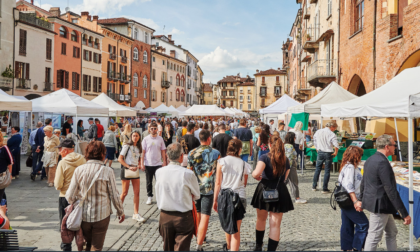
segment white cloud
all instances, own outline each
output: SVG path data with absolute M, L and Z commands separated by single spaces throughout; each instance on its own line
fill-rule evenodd
M 173 35 L 178 34 L 184 34 L 184 32 L 179 30 L 175 28 L 174 28 L 168 33 L 166 34 L 170 34 Z
M 131 16 L 127 16 L 123 15 L 123 17 L 134 20 L 142 24 L 154 29 L 154 30 L 158 31 L 160 28 L 161 27 L 152 20 L 152 19 L 136 17 Z
M 232 54 L 227 51 L 222 49 L 218 46 L 213 52 L 211 52 L 203 57 L 199 62 L 200 62 L 200 66 L 204 68 L 208 71 L 216 71 L 226 69 L 233 69 L 237 68 L 244 67 L 244 66 L 238 58 Z
M 39 7 L 47 11 L 49 11 L 51 7 L 54 7 L 50 4 L 40 4 L 37 0 L 36 2 L 35 0 L 34 5 Z
M 128 6 L 136 2 L 136 0 L 83 0 L 83 3 L 70 8 L 72 9 L 72 11 L 76 12 L 76 13 L 84 11 L 88 11 L 92 14 L 99 14 L 108 13 L 106 14 L 114 13 L 118 11 L 121 11 L 123 7 Z M 144 3 L 144 0 L 140 1 Z

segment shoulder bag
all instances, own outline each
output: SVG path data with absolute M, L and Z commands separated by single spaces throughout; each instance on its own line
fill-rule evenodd
M 333 209 L 336 210 L 336 205 L 337 203 L 340 208 L 346 209 L 354 207 L 353 201 L 352 200 L 348 192 L 347 191 L 341 183 L 337 181 L 335 184 L 336 186 L 330 197 L 330 204 Z M 344 172 L 343 174 L 343 179 L 344 177 Z
M 279 183 L 282 176 L 281 175 L 275 188 L 276 189 L 264 189 L 263 187 L 263 198 L 264 202 L 268 203 L 272 202 L 276 202 L 279 201 L 279 194 L 277 188 Z
M 71 231 L 77 231 L 80 229 L 82 221 L 82 213 L 84 201 L 91 188 L 96 181 L 99 176 L 100 173 L 105 166 L 101 166 L 101 167 L 96 173 L 88 189 L 81 199 L 76 201 L 72 204 L 73 208 L 72 212 L 69 215 L 66 222 L 67 226 L 67 229 Z
M 127 168 L 122 165 L 121 164 L 121 168 L 124 169 L 124 177 L 128 179 L 135 179 L 140 177 L 139 169 L 138 169 L 135 171 L 133 171 Z M 126 161 L 126 158 L 129 151 L 133 152 L 130 147 L 132 146 L 129 146 L 126 154 L 124 158 L 124 161 Z
M 11 177 L 8 167 L 7 170 L 0 175 L 0 189 L 4 189 L 8 187 L 11 183 Z
M 31 153 L 28 157 L 26 161 L 26 166 L 32 168 L 33 164 L 33 154 L 31 151 Z

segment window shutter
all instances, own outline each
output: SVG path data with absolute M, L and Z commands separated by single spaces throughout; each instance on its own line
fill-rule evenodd
M 107 91 L 110 91 L 109 84 L 109 82 L 107 82 Z
M 89 61 L 92 61 L 92 53 L 93 52 L 89 51 Z
M 113 46 L 113 51 L 116 55 L 117 52 L 116 51 L 116 46 Z
M 46 51 L 47 49 L 46 58 L 49 60 L 51 60 L 52 56 L 51 52 L 52 48 L 51 46 L 52 40 L 50 39 L 45 40 L 47 41 L 47 45 L 45 46 L 47 46 Z
M 68 89 L 69 87 L 69 72 L 67 71 L 65 71 L 65 88 Z
M 109 43 L 108 48 L 108 52 L 111 53 L 112 49 L 111 45 Z
M 123 55 L 123 51 L 124 50 L 120 49 L 120 54 L 121 58 Z
M 98 63 L 101 64 L 101 54 L 99 54 L 98 58 L 99 56 L 99 60 Z
M 110 68 L 109 70 L 110 66 L 110 62 L 108 62 L 107 67 L 107 77 L 110 77 Z
M 18 78 L 20 74 L 19 64 L 20 63 L 16 61 L 15 64 L 15 77 Z
M 127 66 L 124 66 L 124 73 L 127 74 Z
M 76 80 L 77 78 L 76 86 L 76 90 L 79 90 L 80 78 L 80 74 L 77 74 L 76 72 Z
M 29 80 L 30 78 L 30 64 L 28 63 L 26 63 L 26 79 Z
M 88 81 L 89 79 L 88 84 L 88 91 L 91 91 L 91 76 L 88 76 Z
M 83 75 L 83 84 L 82 82 L 83 87 L 83 91 L 87 91 L 87 84 L 86 75 Z
M 102 79 L 100 76 L 98 79 L 98 92 L 102 92 Z
M 57 87 L 57 88 L 61 88 L 61 70 L 57 70 L 57 85 L 56 83 Z
M 72 72 L 72 89 L 75 90 L 76 84 L 76 73 L 74 72 Z
M 64 55 L 66 55 L 66 44 L 64 42 L 63 46 L 64 44 Z
M 93 92 L 97 92 L 97 88 L 96 83 L 97 85 L 97 79 L 96 78 L 98 77 L 93 77 Z

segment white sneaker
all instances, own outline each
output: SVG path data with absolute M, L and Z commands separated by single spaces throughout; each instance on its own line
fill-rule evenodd
M 303 204 L 307 203 L 307 200 L 306 200 L 299 198 L 301 199 L 295 200 L 296 205 L 297 204 Z
M 132 220 L 133 219 L 141 223 L 143 223 L 147 220 L 140 215 L 140 214 L 133 214 Z
M 152 197 L 148 197 L 148 198 L 146 202 L 147 205 L 151 205 L 152 203 Z

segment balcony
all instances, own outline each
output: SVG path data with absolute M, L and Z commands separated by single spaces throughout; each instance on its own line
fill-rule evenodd
M 118 73 L 118 79 L 122 82 L 128 84 L 130 82 L 129 77 L 127 74 L 123 73 Z
M 222 89 L 233 90 L 237 89 L 234 87 L 229 87 L 231 86 L 227 87 L 228 86 L 224 87 L 222 85 Z
M 110 58 L 112 60 L 116 60 L 116 56 L 117 57 L 115 53 L 110 53 L 109 59 Z
M 131 94 L 128 94 L 124 95 L 125 99 L 126 102 L 131 102 Z
M 53 84 L 55 83 L 45 82 L 44 83 L 44 87 L 43 91 L 47 92 L 51 92 L 54 91 L 53 88 Z
M 300 88 L 302 89 L 298 89 L 297 91 L 299 94 L 307 97 L 311 95 L 312 91 L 312 89 L 310 88 Z
M 118 97 L 120 102 L 125 102 L 125 95 L 124 94 L 120 94 Z
M 337 64 L 335 59 L 333 60 L 318 60 L 316 61 L 308 67 L 307 79 L 311 86 L 324 88 L 323 87 L 326 85 L 336 80 L 336 76 L 337 76 L 336 72 Z
M 267 97 L 267 93 L 264 91 L 265 92 L 260 92 L 260 97 Z
M 317 0 L 310 0 L 311 5 L 312 4 L 315 4 L 319 1 Z
M 164 89 L 168 89 L 170 87 L 171 83 L 168 81 L 162 80 L 161 85 L 162 88 Z
M 118 95 L 118 94 L 110 92 L 107 92 L 107 94 L 112 100 L 117 101 L 119 96 Z
M 121 56 L 121 63 L 127 63 L 127 57 L 123 56 L 122 58 Z
M 276 97 L 281 97 L 281 93 L 279 92 L 275 92 L 274 95 Z
M 17 78 L 15 82 L 16 86 L 16 89 L 30 89 L 32 88 L 31 84 L 31 80 L 29 79 L 19 79 Z
M 117 73 L 114 71 L 109 71 L 108 74 L 108 79 L 113 80 L 118 80 Z
M 314 25 L 316 26 L 308 27 L 306 30 L 303 35 L 303 39 L 302 37 L 303 43 L 303 49 L 310 53 L 314 53 L 316 49 L 320 48 L 319 47 L 319 43 L 318 39 L 320 35 L 319 26 L 319 24 Z
M 306 7 L 304 13 L 304 19 L 310 19 L 310 14 L 311 6 L 310 5 Z
M 53 31 L 53 24 L 47 21 L 40 19 L 42 18 L 37 18 L 35 13 L 24 13 L 20 12 L 19 15 L 19 21 L 31 24 L 45 29 Z
M 12 87 L 13 78 L 9 78 L 0 76 L 0 89 L 4 91 L 9 91 Z

